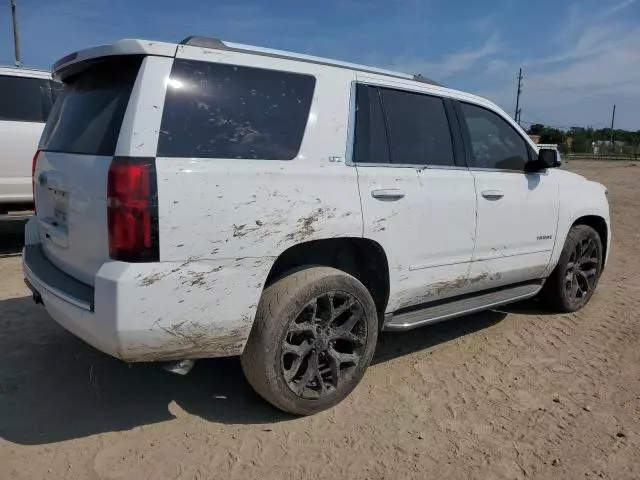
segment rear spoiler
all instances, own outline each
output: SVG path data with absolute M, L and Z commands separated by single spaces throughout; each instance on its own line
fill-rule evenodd
M 106 57 L 126 55 L 146 55 L 170 57 L 174 57 L 177 49 L 177 45 L 169 43 L 132 39 L 124 39 L 112 44 L 99 46 L 71 53 L 58 60 L 52 67 L 52 75 L 54 79 L 62 81 L 65 78 L 83 68 L 78 64 L 85 64 L 92 63 Z

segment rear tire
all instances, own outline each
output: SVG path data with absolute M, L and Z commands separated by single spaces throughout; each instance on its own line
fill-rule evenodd
M 298 415 L 311 415 L 334 406 L 348 396 L 361 380 L 374 354 L 378 331 L 378 322 L 375 304 L 370 294 L 360 281 L 342 271 L 327 267 L 309 267 L 286 275 L 266 288 L 262 294 L 253 328 L 241 359 L 242 368 L 248 381 L 257 393 L 276 407 L 286 412 Z
M 603 262 L 603 246 L 599 235 L 594 229 L 586 225 L 576 225 L 571 228 L 564 245 L 558 264 L 546 282 L 542 292 L 541 297 L 546 305 L 556 311 L 567 313 L 577 311 L 586 305 L 592 297 L 601 274 Z

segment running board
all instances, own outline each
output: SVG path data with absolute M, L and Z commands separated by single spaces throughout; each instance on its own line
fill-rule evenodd
M 465 315 L 533 297 L 541 290 L 543 281 L 533 282 L 486 293 L 480 293 L 473 296 L 467 296 L 463 298 L 440 302 L 434 305 L 428 305 L 420 309 L 397 314 L 388 314 L 383 325 L 383 331 L 403 331 Z

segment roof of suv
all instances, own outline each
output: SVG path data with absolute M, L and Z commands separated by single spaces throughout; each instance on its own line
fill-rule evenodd
M 215 38 L 196 36 L 189 36 L 178 44 L 132 39 L 124 39 L 109 45 L 103 45 L 72 53 L 58 60 L 53 66 L 54 76 L 75 63 L 99 57 L 114 55 L 141 54 L 163 56 L 175 56 L 177 48 L 181 45 L 211 49 L 250 53 L 258 55 L 292 60 L 353 70 L 362 72 L 378 74 L 438 86 L 442 85 L 419 74 L 415 75 L 397 72 L 379 68 L 303 54 L 242 44 L 223 41 Z
M 178 44 L 139 39 L 123 39 L 111 44 L 97 46 L 71 53 L 61 58 L 53 65 L 52 72 L 54 80 L 63 80 L 83 68 L 79 64 L 104 57 L 124 55 L 143 55 L 167 57 L 175 57 L 181 48 L 198 48 L 233 52 L 246 53 L 334 67 L 386 77 L 390 80 L 403 80 L 408 87 L 412 83 L 442 95 L 450 96 L 459 100 L 468 101 L 497 111 L 516 128 L 520 128 L 503 110 L 491 101 L 473 94 L 443 86 L 419 74 L 415 75 L 397 72 L 378 68 L 303 54 L 223 41 L 215 38 L 195 36 L 189 36 Z

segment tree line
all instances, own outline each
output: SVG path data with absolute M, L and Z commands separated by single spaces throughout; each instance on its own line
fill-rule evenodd
M 569 151 L 569 142 L 571 152 L 583 153 L 592 152 L 593 148 L 594 142 L 609 142 L 611 138 L 611 130 L 608 128 L 595 129 L 590 127 L 573 127 L 567 130 L 560 129 L 546 126 L 542 124 L 532 124 L 527 131 L 530 135 L 537 135 L 541 137 L 539 143 L 548 144 L 557 144 L 561 152 L 565 153 Z M 626 149 L 631 149 L 635 152 L 640 151 L 640 130 L 636 131 L 632 131 L 619 129 L 614 129 L 614 143 L 619 148 L 623 146 Z

